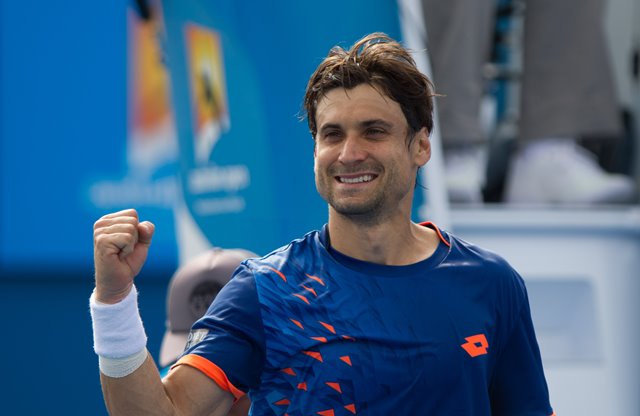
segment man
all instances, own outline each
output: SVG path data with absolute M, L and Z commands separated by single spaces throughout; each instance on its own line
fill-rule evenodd
M 304 102 L 314 143 L 316 187 L 329 204 L 329 224 L 262 258 L 243 261 L 203 318 L 194 325 L 185 353 L 162 381 L 145 347 L 146 340 L 137 309 L 134 278 L 144 263 L 153 232 L 153 224 L 140 221 L 134 209 L 103 216 L 95 225 L 96 287 L 91 299 L 95 348 L 99 356 L 105 400 L 112 414 L 225 415 L 235 400 L 249 393 L 253 415 L 362 415 L 552 415 L 523 281 L 500 257 L 464 242 L 428 223 L 416 224 L 409 219 L 418 170 L 429 161 L 433 89 L 430 80 L 420 73 L 408 52 L 384 34 L 374 33 L 359 41 L 348 51 L 335 47 L 310 78 Z

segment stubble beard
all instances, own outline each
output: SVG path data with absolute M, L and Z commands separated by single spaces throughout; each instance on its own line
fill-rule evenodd
M 357 199 L 348 195 L 337 195 L 331 181 L 335 181 L 334 176 L 329 174 L 318 177 L 316 183 L 317 189 L 322 198 L 326 201 L 334 213 L 356 223 L 364 225 L 372 225 L 380 223 L 387 217 L 391 215 L 388 208 L 385 208 L 388 198 L 393 198 L 393 196 L 388 194 L 389 190 L 387 184 L 380 184 L 367 195 L 358 196 Z
M 383 192 L 377 191 L 373 196 L 361 201 L 350 201 L 346 198 L 337 198 L 332 192 L 325 198 L 333 211 L 337 214 L 354 222 L 361 224 L 375 224 L 381 222 L 384 216 L 384 197 Z

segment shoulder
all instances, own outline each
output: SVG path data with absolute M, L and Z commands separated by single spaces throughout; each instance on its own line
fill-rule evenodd
M 479 266 L 492 269 L 497 272 L 501 270 L 508 271 L 514 270 L 510 264 L 499 254 L 491 250 L 479 246 L 462 238 L 443 228 L 438 227 L 437 225 L 431 222 L 424 222 L 419 224 L 431 229 L 436 233 L 440 241 L 449 248 L 448 259 L 449 262 L 455 262 L 459 265 Z
M 471 272 L 479 279 L 499 285 L 503 287 L 503 289 L 517 292 L 520 296 L 525 295 L 525 285 L 523 279 L 514 267 L 501 255 L 489 249 L 477 245 L 446 231 L 441 231 L 450 243 L 451 249 L 446 261 L 450 265 L 455 265 L 461 268 L 467 269 Z
M 456 258 L 467 258 L 473 262 L 477 262 L 487 267 L 498 269 L 512 270 L 513 269 L 509 262 L 501 255 L 493 250 L 482 247 L 472 242 L 470 242 L 456 235 L 446 231 L 441 231 L 443 235 L 450 242 L 451 248 L 451 255 Z
M 275 270 L 284 270 L 293 268 L 301 270 L 305 270 L 308 263 L 313 261 L 324 248 L 319 235 L 319 231 L 313 230 L 283 246 L 274 250 L 262 257 L 244 260 L 238 270 L 243 270 L 243 273 L 251 273 L 255 276 L 261 275 L 265 273 L 271 273 Z

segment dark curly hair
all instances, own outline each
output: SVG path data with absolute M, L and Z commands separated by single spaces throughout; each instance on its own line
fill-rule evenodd
M 399 104 L 406 119 L 412 136 L 425 126 L 430 134 L 433 127 L 433 97 L 435 96 L 433 83 L 429 78 L 419 71 L 408 50 L 384 33 L 377 32 L 368 35 L 358 41 L 348 50 L 338 46 L 331 49 L 329 53 L 309 79 L 303 103 L 310 131 L 315 140 L 317 131 L 316 118 L 317 105 L 324 95 L 334 88 L 351 89 L 361 84 L 369 84 L 395 101 Z

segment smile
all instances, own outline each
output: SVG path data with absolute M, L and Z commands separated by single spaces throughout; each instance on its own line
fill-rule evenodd
M 363 175 L 355 177 L 345 177 L 339 176 L 338 175 L 337 180 L 342 183 L 352 184 L 369 182 L 373 180 L 375 175 L 368 174 L 364 175 Z

